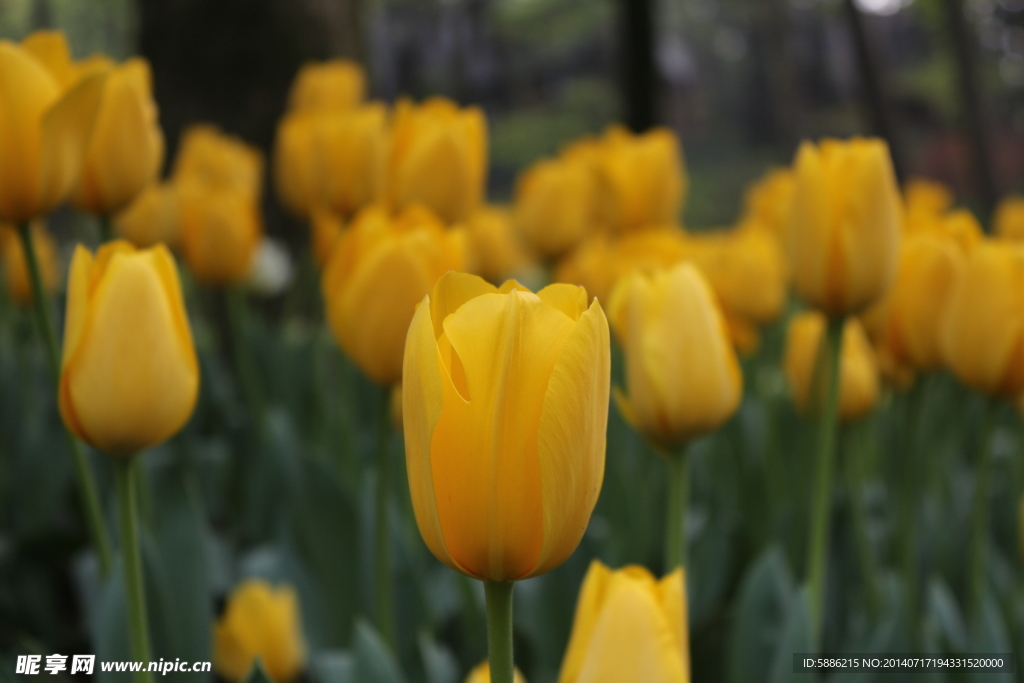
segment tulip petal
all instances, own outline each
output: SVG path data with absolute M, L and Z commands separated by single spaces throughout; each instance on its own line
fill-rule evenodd
M 29 35 L 21 43 L 21 47 L 38 60 L 52 75 L 60 87 L 66 87 L 72 79 L 72 61 L 69 48 L 64 33 L 60 31 L 39 30 Z
M 537 292 L 537 296 L 550 305 L 560 310 L 573 320 L 578 320 L 583 312 L 587 310 L 587 293 L 584 287 L 562 283 L 554 283 Z
M 478 276 L 465 273 L 450 271 L 439 278 L 435 284 L 430 297 L 430 307 L 433 329 L 436 336 L 440 337 L 444 330 L 443 325 L 445 318 L 453 313 L 466 302 L 478 296 L 498 291 L 495 287 Z
M 592 633 L 600 615 L 613 574 L 611 570 L 599 561 L 593 559 L 583 580 L 576 607 L 571 634 L 557 683 L 574 683 L 578 677 L 584 663 Z
M 690 680 L 690 656 L 685 573 L 684 568 L 678 568 L 657 583 L 657 592 L 661 607 L 679 649 L 682 653 L 684 670 L 686 674 L 686 681 Z

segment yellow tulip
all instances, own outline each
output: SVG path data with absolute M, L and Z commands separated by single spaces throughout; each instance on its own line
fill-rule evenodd
M 779 240 L 783 239 L 789 227 L 796 181 L 794 172 L 789 168 L 771 170 L 746 189 L 744 197 L 744 213 L 740 221 L 740 225 L 752 225 L 764 228 Z
M 917 178 L 909 181 L 904 190 L 904 229 L 908 235 L 923 229 L 927 230 L 945 215 L 951 209 L 954 200 L 952 191 L 943 184 L 932 180 Z
M 964 253 L 969 253 L 984 240 L 984 232 L 976 217 L 968 210 L 962 209 L 951 212 L 943 217 L 940 233 L 952 239 Z
M 840 362 L 839 418 L 844 421 L 855 420 L 869 413 L 879 399 L 879 371 L 877 359 L 861 322 L 856 318 L 850 317 L 844 324 Z M 825 316 L 818 312 L 804 312 L 791 318 L 787 332 L 784 365 L 787 378 L 797 409 L 804 413 L 818 411 L 821 399 L 814 396 L 822 390 L 813 386 L 820 359 L 820 349 L 826 325 Z
M 69 278 L 59 399 L 60 412 L 68 429 L 81 439 L 111 456 L 127 456 L 166 440 L 179 431 L 191 415 L 198 394 L 199 370 L 175 263 L 164 245 L 138 251 L 126 242 L 116 240 L 101 247 L 95 256 L 79 244 L 73 257 Z
M 387 196 L 393 209 L 399 210 L 415 204 L 424 204 L 449 224 L 466 219 L 482 200 L 486 181 L 487 161 L 487 125 L 483 111 L 476 107 L 460 108 L 454 103 L 442 98 L 431 98 L 418 105 L 406 100 L 399 101 L 394 112 L 391 149 L 388 162 Z
M 258 657 L 268 676 L 276 683 L 288 683 L 297 679 L 304 669 L 306 660 L 306 647 L 301 628 L 299 604 L 295 591 L 289 586 L 274 587 L 259 579 L 249 579 L 238 585 L 229 596 L 223 614 L 214 626 L 213 661 L 215 673 L 233 683 L 244 682 Z
M 627 396 L 616 390 L 615 398 L 626 420 L 661 449 L 669 449 L 715 430 L 737 411 L 742 395 L 742 376 L 735 353 L 730 343 L 725 321 L 708 283 L 693 264 L 681 263 L 671 268 L 650 273 L 634 272 L 621 280 L 612 293 L 608 317 L 625 354 Z
M 303 65 L 294 80 L 289 96 L 289 110 L 294 112 L 303 111 L 327 111 L 334 112 L 348 110 L 360 104 L 365 97 L 366 83 L 365 72 L 359 64 L 349 60 L 336 59 L 323 62 L 311 62 Z
M 517 226 L 533 248 L 544 257 L 559 257 L 574 248 L 589 234 L 595 232 L 599 224 L 598 205 L 598 179 L 595 163 L 582 155 L 576 154 L 538 162 L 526 170 L 519 178 L 516 189 L 515 208 Z
M 77 68 L 72 59 L 65 35 L 61 31 L 45 30 L 38 30 L 23 39 L 20 46 L 43 64 L 56 81 L 60 89 L 64 90 L 75 81 Z
M 996 235 L 1003 239 L 1024 240 L 1024 198 L 1016 196 L 1008 196 L 1001 200 L 996 209 L 993 222 Z
M 484 662 L 472 670 L 464 683 L 491 683 L 489 664 Z M 513 679 L 514 683 L 527 683 L 519 670 L 515 668 Z
M 341 219 L 331 211 L 324 209 L 313 210 L 310 221 L 312 249 L 314 260 L 317 266 L 322 269 L 326 264 L 334 247 L 343 232 L 344 225 Z
M 8 41 L 0 40 L 0 137 L 4 142 L 0 147 L 0 221 L 19 224 L 49 213 L 70 194 L 76 183 L 83 164 L 90 133 L 97 116 L 106 76 L 103 72 L 93 73 L 66 91 L 48 66 L 28 49 Z
M 788 257 L 797 294 L 809 304 L 831 316 L 859 312 L 880 298 L 891 284 L 897 265 L 902 217 L 901 202 L 887 145 L 881 140 L 855 138 L 848 141 L 825 140 L 818 146 L 805 142 L 800 146 L 795 164 L 796 182 L 792 219 L 788 237 Z
M 222 133 L 212 125 L 200 124 L 191 127 L 183 134 L 173 171 L 172 180 L 176 183 L 186 180 L 193 180 L 213 189 L 236 191 L 256 199 L 260 196 L 262 188 L 263 160 L 259 150 L 239 139 Z
M 297 217 L 305 219 L 311 217 L 313 211 L 319 208 L 316 197 L 319 181 L 316 175 L 320 170 L 316 163 L 316 117 L 306 113 L 297 113 L 285 116 L 278 125 L 274 146 L 273 169 L 275 188 L 278 197 L 287 209 Z
M 115 217 L 113 224 L 117 234 L 140 248 L 152 246 L 162 242 L 172 248 L 178 245 L 180 233 L 180 220 L 177 188 L 171 183 L 154 183 L 143 190 L 138 197 Z
M 560 565 L 575 550 L 587 526 L 603 481 L 610 372 L 609 332 L 604 314 L 596 300 L 588 307 L 586 293 L 581 287 L 555 284 L 534 294 L 510 280 L 499 289 L 473 275 L 447 273 L 417 308 L 407 335 L 403 377 L 403 413 L 408 477 L 415 516 L 422 537 L 435 556 L 452 569 L 481 580 L 507 582 L 538 576 Z
M 618 231 L 629 231 L 678 222 L 685 198 L 688 184 L 679 141 L 674 132 L 665 128 L 657 128 L 636 136 L 620 126 L 612 126 L 600 141 L 600 152 L 597 157 L 601 182 L 599 193 L 606 224 Z
M 987 242 L 978 246 L 968 258 L 964 271 L 952 293 L 943 327 L 942 348 L 947 365 L 962 382 L 980 393 L 1010 398 L 1024 390 L 1024 247 L 1013 242 Z
M 20 237 L 14 227 L 0 226 L 0 249 L 8 294 L 20 306 L 30 306 L 33 302 L 32 286 L 28 266 Z M 34 250 L 39 265 L 42 284 L 45 292 L 51 295 L 56 289 L 59 277 L 59 259 L 57 246 L 52 236 L 41 221 L 34 221 L 31 225 L 30 232 Z
M 448 271 L 462 269 L 465 261 L 465 236 L 462 230 L 447 231 L 438 218 L 422 207 L 412 207 L 394 218 L 383 207 L 371 207 L 358 214 L 348 229 L 338 240 L 331 252 L 323 272 L 322 285 L 328 321 L 340 346 L 368 377 L 381 384 L 392 384 L 401 380 L 403 351 L 408 328 L 417 304 L 431 290 L 438 278 Z
M 491 282 L 499 282 L 520 272 L 529 265 L 530 260 L 519 239 L 510 214 L 506 209 L 492 206 L 483 206 L 471 214 L 465 224 L 470 257 L 471 269 Z
M 110 71 L 105 83 L 102 101 L 90 136 L 82 169 L 76 187 L 71 196 L 71 202 L 79 209 L 103 216 L 108 216 L 127 206 L 145 187 L 155 180 L 163 162 L 164 138 L 157 119 L 157 108 L 152 95 L 151 74 L 148 62 L 139 58 L 132 58 Z
M 590 566 L 580 592 L 570 639 L 557 683 L 621 683 L 627 681 L 649 683 L 690 683 L 690 660 L 684 570 L 677 569 L 659 581 L 644 568 L 632 565 L 614 572 L 596 560 Z
M 176 184 L 179 205 L 181 249 L 185 262 L 198 281 L 208 285 L 227 285 L 242 282 L 248 275 L 262 237 L 262 225 L 258 208 L 250 196 L 237 190 L 218 190 L 197 182 L 185 181 Z

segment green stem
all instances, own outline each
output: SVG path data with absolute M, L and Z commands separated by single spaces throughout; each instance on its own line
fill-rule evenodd
M 150 655 L 145 598 L 136 519 L 136 478 L 134 474 L 136 455 L 114 459 L 121 541 L 121 553 L 124 570 L 125 590 L 128 612 L 129 636 L 132 656 L 135 661 L 143 663 L 143 670 L 135 673 L 134 679 L 136 683 L 151 683 L 153 677 L 146 669 L 150 660 Z
M 911 652 L 917 652 L 920 647 L 918 636 L 919 625 L 920 559 L 918 540 L 918 518 L 921 495 L 919 481 L 924 475 L 920 466 L 922 450 L 921 446 L 924 403 L 926 394 L 923 387 L 923 380 L 918 378 L 908 397 L 909 405 L 909 416 L 907 422 L 910 437 L 903 450 L 904 466 L 903 474 L 904 490 L 902 494 L 903 502 L 901 538 L 905 608 L 910 636 Z
M 236 372 L 251 419 L 262 437 L 265 430 L 265 417 L 266 407 L 257 369 L 249 344 L 249 312 L 244 290 L 240 287 L 227 287 L 225 292 L 228 321 L 233 342 L 233 348 Z
M 868 516 L 864 498 L 866 448 L 864 448 L 865 439 L 859 438 L 854 440 L 855 447 L 843 454 L 846 467 L 848 493 L 854 525 L 855 539 L 862 577 L 864 581 L 867 605 L 871 614 L 876 616 L 880 614 L 881 606 L 881 598 L 879 589 L 878 570 L 868 532 Z M 860 430 L 862 426 L 854 428 Z
M 491 683 L 513 683 L 514 677 L 513 642 L 513 582 L 485 582 L 488 635 L 488 649 Z
M 112 562 L 110 541 L 103 518 L 94 477 L 87 461 L 84 449 L 80 441 L 65 427 L 65 432 L 76 473 L 83 509 L 93 544 L 96 550 L 102 575 L 106 576 L 109 572 Z M 40 331 L 43 338 L 51 371 L 55 379 L 59 383 L 61 364 L 59 349 L 49 307 L 49 300 L 43 287 L 40 267 L 32 238 L 29 224 L 20 224 L 18 230 L 28 268 L 32 289 L 34 309 Z
M 687 560 L 686 518 L 689 490 L 689 460 L 684 446 L 679 451 L 671 453 L 667 457 L 669 471 L 668 476 L 668 494 L 665 543 L 665 574 L 669 573 L 677 568 L 686 566 Z
M 391 433 L 390 406 L 390 392 L 385 389 L 379 417 L 379 436 L 377 452 L 377 467 L 375 507 L 375 591 L 378 629 L 384 639 L 390 644 L 394 645 L 395 641 L 391 577 L 389 508 L 390 490 L 390 463 L 389 444 Z
M 815 652 L 820 648 L 822 628 L 831 496 L 840 382 L 839 371 L 843 328 L 845 318 L 829 319 L 821 351 L 824 355 L 824 405 L 820 414 L 811 517 L 810 541 L 807 564 L 807 575 L 809 587 L 811 642 Z
M 975 482 L 975 489 L 971 521 L 971 535 L 969 549 L 969 613 L 971 619 L 979 616 L 986 583 L 986 572 L 985 557 L 987 552 L 989 529 L 989 496 L 992 462 L 992 436 L 995 430 L 997 406 L 993 401 L 985 405 L 987 413 L 982 432 Z

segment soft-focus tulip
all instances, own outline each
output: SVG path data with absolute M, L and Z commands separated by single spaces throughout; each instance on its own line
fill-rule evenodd
M 599 303 L 589 303 L 581 287 L 558 284 L 549 286 L 535 294 L 510 281 L 498 289 L 476 276 L 450 272 L 439 280 L 431 293 L 417 308 L 407 335 L 403 378 L 403 414 L 408 477 L 415 516 L 422 537 L 435 556 L 450 568 L 481 580 L 500 582 L 519 580 L 542 574 L 563 563 L 579 544 L 597 500 L 603 480 L 610 376 L 610 346 L 607 322 Z
M 211 285 L 229 285 L 243 282 L 249 273 L 262 237 L 262 225 L 259 211 L 252 198 L 243 192 L 227 190 L 220 191 L 197 182 L 179 182 L 176 187 L 179 201 L 180 235 L 182 254 L 189 269 L 200 283 Z
M 766 229 L 778 239 L 783 240 L 789 225 L 795 186 L 795 175 L 791 169 L 772 169 L 747 189 L 744 198 L 744 214 L 740 221 L 740 225 L 754 225 Z
M 109 72 L 104 86 L 102 100 L 90 135 L 83 166 L 76 187 L 71 196 L 71 202 L 79 209 L 103 216 L 108 216 L 127 206 L 144 188 L 155 180 L 163 162 L 164 138 L 157 119 L 157 108 L 152 95 L 151 74 L 148 62 L 139 58 L 132 58 Z
M 471 270 L 492 282 L 500 282 L 519 273 L 529 265 L 530 261 L 514 227 L 512 218 L 506 209 L 492 206 L 485 206 L 473 212 L 465 224 L 470 257 L 469 262 Z
M 343 221 L 332 212 L 323 209 L 313 211 L 310 221 L 312 252 L 315 264 L 320 268 L 324 267 L 328 260 L 331 252 L 336 244 L 344 229 Z
M 236 191 L 254 198 L 259 197 L 262 189 L 263 157 L 258 149 L 233 136 L 226 135 L 211 125 L 201 124 L 191 127 L 184 133 L 174 165 L 173 181 L 177 183 L 187 179 L 198 182 L 213 189 Z
M 596 167 L 592 160 L 578 154 L 541 161 L 528 168 L 519 178 L 516 189 L 515 214 L 517 226 L 533 249 L 543 256 L 556 258 L 576 247 L 586 236 L 596 231 L 599 225 L 598 182 Z
M 995 234 L 1001 238 L 1016 240 L 1024 240 L 1024 198 L 1016 196 L 1008 196 L 1001 200 L 996 209 L 993 220 Z
M 334 246 L 323 272 L 322 286 L 328 321 L 340 346 L 365 374 L 378 383 L 393 384 L 401 379 L 404 347 L 408 328 L 417 304 L 433 287 L 438 278 L 447 271 L 462 269 L 465 261 L 465 236 L 462 230 L 448 231 L 436 216 L 422 207 L 412 207 L 393 219 L 382 207 L 372 207 L 360 213 Z
M 66 90 L 46 65 L 29 50 L 8 41 L 0 41 L 0 140 L 4 141 L 0 146 L 0 221 L 19 224 L 50 212 L 71 194 L 82 168 L 90 133 L 97 116 L 106 78 L 106 72 L 94 72 Z
M 943 328 L 943 352 L 947 365 L 960 380 L 973 389 L 984 394 L 1010 398 L 1024 389 L 1024 247 L 1012 242 L 989 242 L 979 245 L 969 256 L 964 271 L 952 293 Z
M 904 190 L 904 229 L 907 234 L 912 234 L 922 229 L 926 230 L 945 215 L 952 208 L 954 199 L 952 191 L 946 186 L 941 183 L 926 179 L 917 178 L 909 181 Z
M 233 683 L 244 682 L 258 657 L 266 674 L 276 683 L 288 683 L 297 679 L 305 667 L 306 647 L 301 628 L 299 604 L 295 591 L 289 586 L 273 587 L 260 579 L 249 579 L 238 585 L 232 592 L 227 601 L 224 612 L 214 627 L 213 660 L 215 673 Z
M 164 245 L 138 251 L 126 242 L 115 241 L 101 247 L 95 256 L 82 246 L 76 248 L 69 276 L 59 401 L 60 412 L 68 429 L 85 442 L 112 456 L 127 456 L 164 441 L 180 430 L 192 413 L 198 393 L 199 369 L 175 263 Z
M 491 683 L 489 663 L 484 662 L 472 670 L 464 683 Z M 514 683 L 527 683 L 519 670 L 515 668 L 513 679 Z
M 7 292 L 18 305 L 27 306 L 33 303 L 32 285 L 28 266 L 20 236 L 13 227 L 0 226 L 0 248 Z M 55 291 L 59 278 L 59 257 L 56 244 L 51 234 L 41 222 L 36 221 L 31 224 L 30 232 L 34 250 L 39 267 L 43 290 L 50 295 Z
M 387 195 L 393 209 L 401 209 L 417 204 L 424 204 L 449 224 L 468 218 L 481 202 L 485 188 L 487 167 L 487 125 L 483 111 L 476 107 L 460 108 L 454 103 L 442 98 L 432 98 L 418 105 L 406 100 L 399 101 L 394 112 L 391 149 L 388 164 Z
M 364 71 L 358 63 L 342 59 L 336 59 L 323 62 L 311 62 L 303 65 L 294 80 L 289 96 L 289 110 L 295 112 L 336 112 L 348 110 L 362 102 L 365 96 L 366 80 Z
M 609 318 L 626 357 L 626 396 L 616 390 L 616 399 L 627 421 L 660 448 L 666 450 L 713 431 L 731 417 L 738 407 L 742 396 L 742 376 L 719 306 L 709 285 L 693 264 L 681 263 L 671 268 L 650 273 L 635 272 L 623 278 L 613 292 L 609 306 Z
M 960 209 L 944 215 L 939 233 L 952 239 L 964 253 L 969 253 L 984 240 L 984 233 L 981 225 L 973 213 L 965 209 Z
M 852 317 L 846 320 L 843 330 L 840 364 L 839 418 L 844 421 L 856 420 L 871 411 L 879 397 L 879 370 L 874 351 L 860 321 Z M 805 312 L 795 316 L 790 320 L 787 332 L 784 367 L 794 402 L 798 410 L 805 413 L 820 411 L 824 381 L 819 377 L 820 386 L 815 387 L 816 375 L 820 362 L 820 349 L 826 326 L 826 318 L 818 312 Z
M 596 560 L 590 566 L 580 592 L 570 639 L 557 683 L 690 683 L 690 659 L 684 571 L 677 569 L 659 581 L 644 568 L 634 565 L 614 572 Z
M 797 294 L 807 303 L 833 317 L 861 311 L 882 296 L 891 283 L 897 266 L 902 216 L 901 202 L 887 145 L 882 140 L 855 138 L 847 141 L 825 140 L 818 146 L 806 142 L 801 145 L 795 162 L 796 184 L 791 225 L 788 236 L 788 257 Z
M 620 126 L 611 127 L 600 142 L 600 153 L 597 157 L 601 182 L 599 193 L 604 221 L 614 230 L 629 231 L 678 222 L 686 195 L 688 183 L 678 137 L 669 129 L 657 128 L 636 136 Z
M 63 32 L 51 30 L 38 30 L 23 39 L 20 46 L 38 60 L 50 73 L 56 81 L 61 90 L 67 89 L 75 80 L 78 75 L 76 66 L 73 62 L 68 44 Z
M 180 221 L 177 191 L 174 185 L 169 183 L 154 183 L 142 191 L 135 200 L 116 216 L 113 222 L 117 235 L 131 242 L 137 247 L 143 248 L 163 242 L 172 248 L 178 245 L 180 233 Z

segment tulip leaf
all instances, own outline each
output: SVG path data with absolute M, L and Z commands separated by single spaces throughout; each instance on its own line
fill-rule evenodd
M 781 548 L 772 547 L 753 565 L 741 585 L 737 600 L 737 613 L 729 644 L 729 654 L 728 682 L 733 683 L 756 683 L 767 681 L 770 673 L 764 665 L 778 649 L 780 635 L 778 626 L 786 617 L 794 592 L 794 588 Z
M 459 665 L 454 655 L 444 646 L 432 638 L 429 634 L 422 632 L 418 639 L 419 648 L 427 683 L 458 683 L 459 675 Z
M 312 657 L 309 666 L 309 676 L 312 683 L 356 683 L 355 674 L 355 664 L 353 656 L 350 652 L 338 650 L 328 650 L 315 653 Z
M 398 664 L 394 654 L 384 642 L 373 628 L 363 620 L 356 622 L 353 646 L 355 661 L 355 680 L 361 683 L 405 683 L 406 680 Z
M 965 650 L 967 637 L 965 625 L 955 598 L 947 584 L 943 580 L 936 578 L 929 585 L 927 593 L 927 621 L 934 625 L 945 644 L 948 651 L 961 652 Z
M 991 591 L 987 590 L 981 602 L 979 613 L 970 623 L 967 653 L 982 655 L 1008 654 L 1012 652 L 1009 635 L 999 605 Z M 1013 674 L 989 672 L 979 669 L 973 669 L 969 680 L 990 683 L 1009 683 L 1014 680 Z
M 771 683 L 800 683 L 807 680 L 807 673 L 794 673 L 793 658 L 794 653 L 808 653 L 813 651 L 811 641 L 809 588 L 804 584 L 790 599 L 785 619 L 781 622 L 782 628 L 771 666 Z

